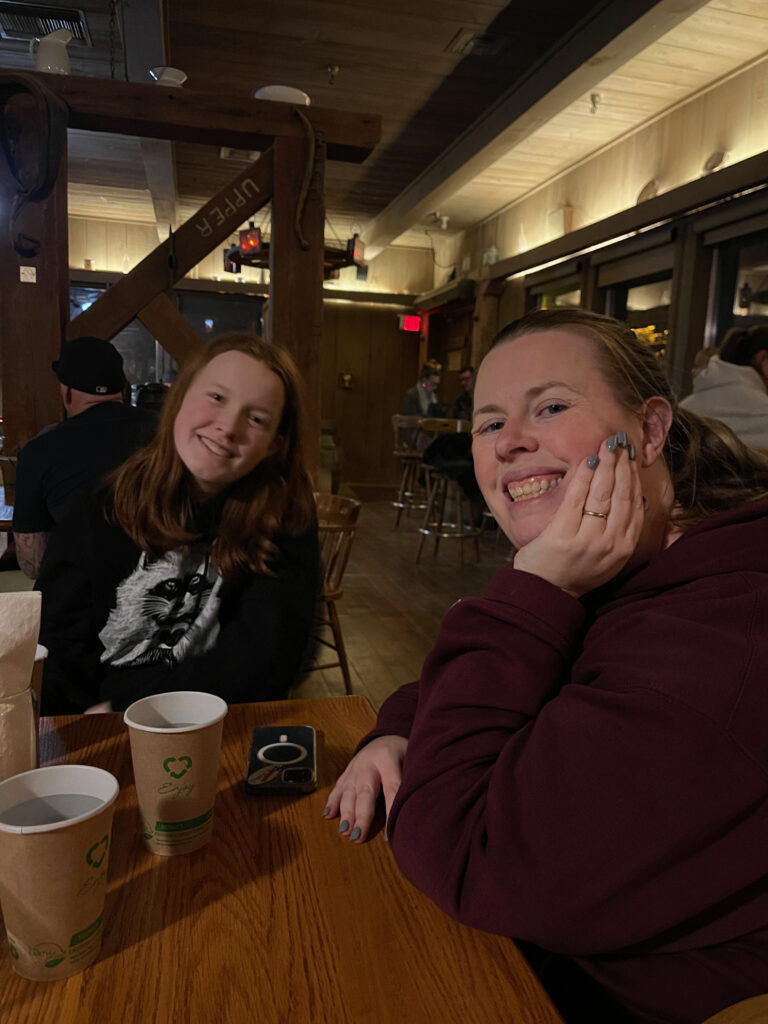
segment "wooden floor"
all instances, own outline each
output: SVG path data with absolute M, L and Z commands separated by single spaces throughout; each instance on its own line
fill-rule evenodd
M 349 661 L 354 692 L 365 695 L 376 710 L 393 689 L 418 678 L 423 660 L 433 644 L 442 617 L 458 597 L 479 595 L 510 553 L 509 543 L 502 538 L 497 544 L 493 531 L 480 538 L 481 560 L 476 564 L 472 541 L 465 541 L 465 566 L 461 567 L 457 540 L 441 541 L 437 558 L 432 557 L 432 542 L 427 539 L 419 564 L 415 563 L 420 517 L 416 512 L 407 520 L 404 515 L 397 531 L 392 529 L 394 510 L 388 501 L 364 501 L 350 558 L 344 578 L 344 595 L 337 605 Z M 339 668 L 311 672 L 295 687 L 292 696 L 308 698 L 344 694 L 344 684 Z M 334 661 L 332 651 L 324 660 Z

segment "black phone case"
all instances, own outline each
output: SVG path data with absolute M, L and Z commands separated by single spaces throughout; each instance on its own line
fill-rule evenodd
M 272 793 L 306 793 L 314 791 L 317 785 L 316 752 L 315 730 L 309 726 L 275 726 L 258 728 L 253 732 L 245 782 L 245 791 L 252 795 Z

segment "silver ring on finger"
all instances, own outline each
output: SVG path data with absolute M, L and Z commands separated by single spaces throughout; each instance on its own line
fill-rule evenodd
M 590 516 L 599 518 L 607 520 L 609 514 L 600 512 L 588 510 L 584 509 L 581 516 Z

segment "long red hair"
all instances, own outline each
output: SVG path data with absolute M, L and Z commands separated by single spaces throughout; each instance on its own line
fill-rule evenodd
M 211 549 L 211 560 L 226 578 L 242 568 L 267 573 L 269 557 L 275 549 L 271 539 L 279 532 L 294 534 L 307 530 L 315 519 L 315 506 L 303 452 L 303 418 L 300 400 L 300 376 L 289 353 L 251 333 L 230 333 L 209 344 L 184 367 L 166 397 L 155 437 L 120 467 L 113 479 L 113 518 L 145 553 L 157 557 L 201 539 L 194 526 L 193 509 L 195 497 L 192 478 L 176 451 L 173 434 L 175 420 L 191 382 L 205 365 L 222 353 L 236 351 L 253 357 L 274 372 L 284 384 L 285 400 L 278 433 L 282 441 L 278 450 L 225 490 Z

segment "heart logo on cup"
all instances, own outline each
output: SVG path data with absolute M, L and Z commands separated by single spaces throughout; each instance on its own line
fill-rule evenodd
M 95 869 L 99 868 L 103 862 L 108 848 L 109 840 L 107 835 L 104 835 L 101 840 L 95 843 L 86 853 L 86 860 L 89 865 Z
M 192 766 L 192 759 L 186 755 L 179 758 L 170 757 L 163 760 L 163 768 L 172 778 L 177 779 L 183 777 Z

